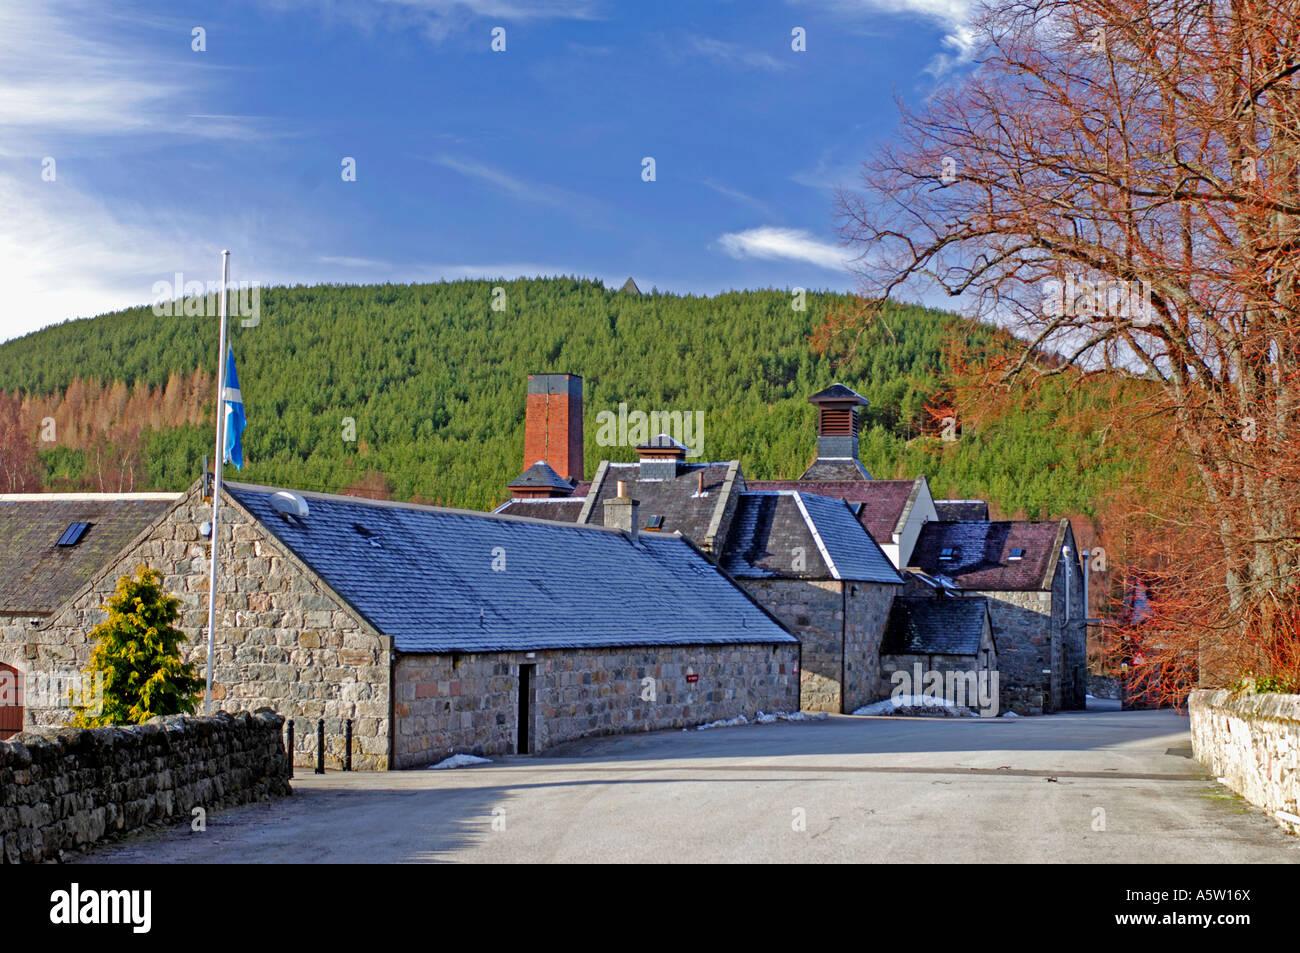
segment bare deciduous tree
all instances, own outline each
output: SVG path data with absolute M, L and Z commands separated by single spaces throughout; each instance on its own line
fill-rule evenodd
M 1183 621 L 1186 638 L 1214 630 L 1213 659 L 1202 648 L 1202 676 L 1218 677 L 1264 665 L 1295 667 L 1300 480 L 1297 452 L 1300 394 L 1300 0 L 1014 0 L 983 11 L 974 23 L 977 57 L 967 74 L 937 90 L 920 110 L 903 109 L 900 137 L 865 163 L 862 191 L 839 196 L 843 238 L 857 246 L 864 298 L 871 304 L 916 285 L 930 285 L 958 297 L 974 316 L 1007 326 L 1026 342 L 1020 359 L 997 369 L 1001 380 L 1082 369 L 1089 374 L 1117 369 L 1155 381 L 1178 442 L 1198 475 L 1204 498 L 1186 503 L 1212 531 L 1217 568 L 1213 617 Z M 1188 643 L 1171 630 L 1162 641 L 1185 657 Z M 859 315 L 829 330 L 852 335 L 863 326 Z M 1049 351 L 1067 358 L 1053 366 L 1037 359 Z

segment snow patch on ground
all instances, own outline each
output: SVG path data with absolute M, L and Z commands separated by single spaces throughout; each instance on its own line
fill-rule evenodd
M 801 711 L 789 712 L 777 712 L 769 714 L 759 711 L 755 718 L 756 723 L 767 724 L 783 721 L 798 722 L 823 720 L 829 717 L 829 713 L 823 712 L 810 713 Z
M 808 713 L 802 711 L 766 713 L 760 710 L 755 714 L 752 724 L 770 724 L 780 721 L 798 722 L 823 720 L 830 716 L 826 712 Z M 750 720 L 743 715 L 739 715 L 731 719 L 720 720 L 697 726 L 694 730 L 705 730 L 723 727 L 732 727 L 751 724 Z
M 1020 717 L 1013 711 L 1009 710 L 1004 712 L 1001 717 L 1015 718 Z
M 428 769 L 451 769 L 487 763 L 491 763 L 491 759 L 462 753 L 463 754 L 456 754 L 436 764 L 430 765 Z
M 851 714 L 873 716 L 896 714 L 901 710 L 910 714 L 911 710 L 922 709 L 954 716 L 962 716 L 979 715 L 967 707 L 961 707 L 946 699 L 925 695 L 899 695 L 857 709 Z
M 731 719 L 719 720 L 697 726 L 695 730 L 706 730 L 715 728 L 739 726 L 750 724 L 744 715 L 739 715 Z

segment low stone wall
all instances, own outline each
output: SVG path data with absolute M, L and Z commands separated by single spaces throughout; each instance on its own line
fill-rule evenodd
M 23 732 L 0 744 L 0 858 L 9 863 L 59 860 L 64 851 L 87 848 L 96 842 L 169 818 L 191 820 L 194 807 L 206 812 L 289 793 L 289 763 L 281 736 L 282 717 L 266 708 L 254 714 L 221 712 L 211 717 L 171 716 L 136 726 L 89 729 L 62 728 Z
M 1266 810 L 1293 833 L 1300 833 L 1300 821 L 1278 816 L 1279 812 L 1300 819 L 1300 696 L 1274 693 L 1234 696 L 1225 690 L 1198 690 L 1191 693 L 1189 703 L 1193 753 L 1197 760 L 1223 779 L 1227 786 L 1252 803 Z

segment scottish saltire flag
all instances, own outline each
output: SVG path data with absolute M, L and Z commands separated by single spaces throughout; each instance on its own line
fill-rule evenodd
M 247 424 L 232 350 L 228 350 L 225 393 L 224 391 L 226 431 L 224 463 L 233 463 L 239 470 L 243 467 L 242 434 Z

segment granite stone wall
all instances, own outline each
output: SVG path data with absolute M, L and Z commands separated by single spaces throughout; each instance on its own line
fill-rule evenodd
M 252 714 L 223 712 L 211 717 L 176 716 L 154 719 L 144 725 L 90 729 L 46 729 L 24 732 L 0 744 L 0 859 L 9 863 L 60 860 L 66 851 L 85 849 L 99 841 L 168 819 L 193 823 L 195 807 L 206 814 L 227 807 L 290 794 L 288 760 L 281 737 L 282 716 L 265 709 Z
M 740 584 L 765 608 L 774 615 L 801 641 L 801 706 L 804 711 L 841 713 L 879 699 L 879 647 L 897 586 L 873 583 L 844 583 L 836 580 L 740 579 Z
M 980 650 L 976 655 L 934 654 L 881 654 L 880 659 L 880 697 L 885 698 L 910 687 L 910 694 L 924 694 L 924 680 L 926 673 L 935 672 L 944 676 L 945 690 L 949 683 L 948 674 L 967 676 L 971 673 L 988 681 L 977 681 L 973 692 L 968 678 L 952 681 L 953 687 L 959 686 L 964 698 L 950 698 L 954 703 L 975 709 L 981 709 L 980 688 L 987 687 L 989 705 L 987 713 L 994 716 L 1002 712 L 1001 676 L 998 657 L 990 629 L 986 626 L 981 639 Z M 908 679 L 895 681 L 894 672 L 907 672 Z M 916 678 L 916 665 L 920 665 L 922 678 L 919 684 Z M 998 673 L 997 681 L 993 680 L 992 673 Z
M 996 643 L 1002 708 L 1020 715 L 1037 715 L 1054 710 L 1051 703 L 1051 676 L 1044 671 L 1052 669 L 1052 595 L 1045 591 L 1008 591 L 992 590 L 974 593 L 988 597 L 993 636 Z
M 519 750 L 520 666 L 530 666 L 527 728 L 530 752 L 540 751 L 566 740 L 589 736 L 690 726 L 757 712 L 790 711 L 798 709 L 798 645 L 743 645 L 573 649 L 510 653 L 400 654 L 395 671 L 395 767 L 421 767 L 461 752 L 485 756 L 514 753 Z
M 343 763 L 343 720 L 353 718 L 353 765 L 358 770 L 387 768 L 391 640 L 360 620 L 238 506 L 223 499 L 220 534 L 222 572 L 218 575 L 213 700 L 216 709 L 235 710 L 268 706 L 296 720 L 295 763 L 314 765 L 316 719 L 326 719 L 327 765 Z M 142 536 L 67 605 L 33 629 L 20 619 L 0 629 L 0 659 L 33 675 L 51 670 L 74 671 L 85 667 L 91 648 L 87 633 L 106 616 L 101 607 L 122 576 L 144 565 L 160 570 L 165 588 L 182 601 L 179 626 L 189 637 L 184 654 L 202 669 L 206 664 L 207 599 L 210 547 L 198 528 L 211 518 L 211 507 L 195 490 L 182 499 L 162 522 Z M 67 708 L 38 708 L 27 711 L 25 724 L 35 727 L 67 724 L 73 713 Z
M 1300 834 L 1300 696 L 1275 693 L 1234 696 L 1226 690 L 1194 690 L 1189 697 L 1190 724 L 1194 757 L 1242 797 L 1271 814 L 1290 832 Z
M 1053 672 L 1050 687 L 1050 711 L 1079 710 L 1086 708 L 1087 683 L 1086 612 L 1083 596 L 1083 576 L 1072 534 L 1068 534 L 1065 544 L 1070 546 L 1072 555 L 1068 561 L 1062 556 L 1059 561 L 1052 588 Z

